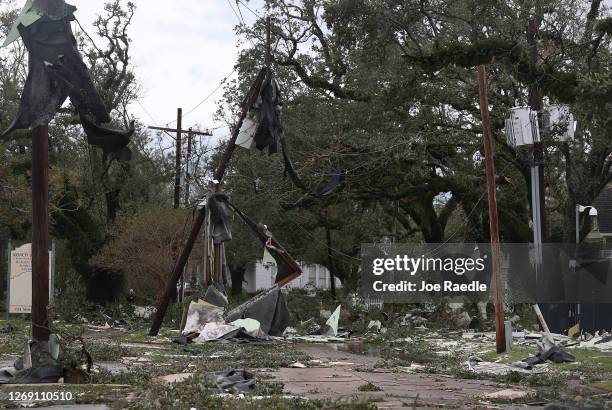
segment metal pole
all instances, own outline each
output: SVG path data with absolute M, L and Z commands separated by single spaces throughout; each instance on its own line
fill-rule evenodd
M 10 293 L 11 274 L 12 246 L 12 240 L 9 239 L 8 246 L 8 268 L 6 284 L 7 285 L 6 296 L 6 320 L 9 321 Z
M 542 143 L 539 141 L 534 141 L 533 152 L 533 166 L 537 167 L 537 174 L 533 174 L 532 184 L 537 187 L 536 196 L 532 198 L 533 207 L 537 204 L 539 208 L 539 214 L 538 225 L 534 224 L 534 229 L 539 231 L 540 244 L 547 239 L 547 228 L 545 212 L 545 189 L 544 166 L 544 152 Z M 537 35 L 540 22 L 540 18 L 532 18 L 528 24 L 527 40 L 530 47 L 530 65 L 533 71 L 537 66 L 538 54 Z M 542 109 L 542 91 L 536 83 L 529 86 L 529 96 L 531 109 L 537 113 L 540 117 Z M 538 128 L 540 122 L 538 118 Z M 537 179 L 537 184 L 534 183 Z
M 176 148 L 175 178 L 174 195 L 174 208 L 177 209 L 180 207 L 181 175 L 182 175 L 181 168 L 181 162 L 182 148 L 181 141 L 182 113 L 182 109 L 178 107 L 177 114 L 177 125 Z
M 486 76 L 485 66 L 481 64 L 478 68 L 479 86 L 480 102 L 482 118 L 486 176 L 487 180 L 488 198 L 490 226 L 490 234 L 492 253 L 493 277 L 493 283 L 495 295 L 494 299 L 496 320 L 496 346 L 498 354 L 505 352 L 506 348 L 505 343 L 505 331 L 503 301 L 502 290 L 498 223 L 496 198 L 495 175 L 493 155 L 493 148 L 491 140 Z
M 576 205 L 575 210 L 575 230 L 576 244 L 578 245 L 580 242 L 580 226 L 579 222 L 580 212 L 580 205 Z
M 48 306 L 49 302 L 49 254 L 48 219 L 48 126 L 41 126 L 33 129 L 32 136 L 32 337 L 35 342 L 49 342 Z

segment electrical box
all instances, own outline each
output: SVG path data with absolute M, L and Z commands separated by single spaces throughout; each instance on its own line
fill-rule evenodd
M 576 123 L 573 115 L 570 110 L 570 107 L 566 105 L 553 105 L 547 107 L 543 115 L 543 128 L 548 131 L 550 131 L 556 127 L 560 127 L 562 134 L 559 135 L 559 140 L 564 142 L 566 141 L 573 140 L 576 128 Z
M 538 122 L 537 112 L 533 111 L 528 107 L 515 107 L 510 110 L 510 114 L 506 120 L 505 128 L 508 144 L 514 147 L 518 147 L 522 146 L 531 145 L 540 141 L 539 127 Z

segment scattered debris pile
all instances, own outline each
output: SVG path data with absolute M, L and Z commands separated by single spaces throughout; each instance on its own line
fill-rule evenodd
M 26 345 L 22 357 L 17 359 L 12 367 L 0 369 L 0 384 L 37 384 L 56 383 L 64 378 L 64 366 L 58 363 L 58 359 L 60 351 L 59 344 L 59 337 L 52 334 L 48 343 L 36 343 L 30 342 Z
M 226 313 L 227 305 L 227 298 L 224 293 L 214 286 L 209 286 L 205 298 L 191 303 L 187 312 L 181 336 L 174 341 L 179 344 L 215 342 L 222 343 L 259 343 L 269 340 L 271 336 L 282 336 L 288 326 L 289 314 L 285 298 L 280 288 L 274 287 L 264 292 L 231 311 Z

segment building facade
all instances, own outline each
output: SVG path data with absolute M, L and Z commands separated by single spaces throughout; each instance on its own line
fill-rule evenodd
M 269 289 L 273 286 L 277 271 L 276 265 L 270 264 L 264 264 L 262 260 L 258 260 L 247 269 L 245 273 L 243 289 L 249 293 L 255 293 L 261 290 Z M 302 275 L 287 285 L 287 288 L 304 288 L 308 285 L 321 289 L 326 289 L 330 288 L 330 277 L 329 270 L 324 266 L 315 264 L 299 263 L 303 271 Z M 341 287 L 341 281 L 335 277 L 336 288 Z

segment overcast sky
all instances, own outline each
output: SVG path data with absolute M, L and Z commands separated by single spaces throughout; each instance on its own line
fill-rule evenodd
M 138 104 L 132 104 L 131 113 L 147 125 L 163 125 L 176 120 L 176 108 L 181 107 L 185 113 L 197 105 L 216 88 L 222 80 L 230 74 L 237 59 L 237 38 L 233 29 L 240 21 L 229 5 L 237 11 L 236 0 L 187 0 L 170 2 L 159 0 L 131 0 L 138 7 L 129 33 L 133 41 L 131 48 L 132 62 L 142 87 L 141 104 L 147 112 Z M 183 129 L 198 124 L 205 128 L 214 126 L 213 115 L 216 110 L 216 103 L 223 93 L 221 88 L 205 103 L 183 120 Z M 81 0 L 66 0 L 78 8 L 76 17 L 97 42 L 92 23 L 98 14 L 103 13 L 103 1 Z M 257 17 L 241 4 L 241 12 L 247 24 L 251 24 Z M 251 9 L 259 13 L 260 0 L 253 0 L 247 3 Z M 218 136 L 228 134 L 226 128 L 214 133 Z

